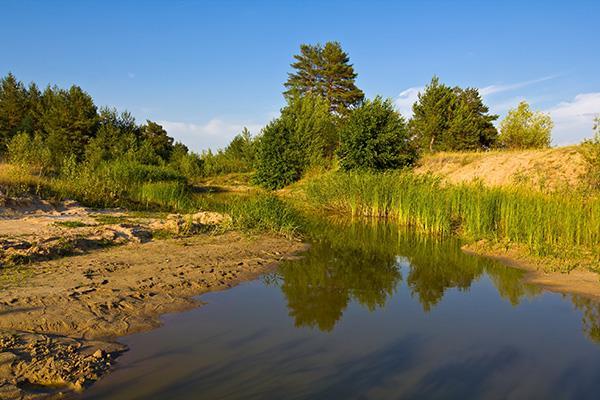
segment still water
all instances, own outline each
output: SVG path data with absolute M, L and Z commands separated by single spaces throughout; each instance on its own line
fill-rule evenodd
M 324 226 L 304 258 L 282 264 L 277 272 L 227 291 L 200 296 L 207 305 L 187 312 L 164 316 L 164 327 L 121 339 L 131 350 L 120 358 L 116 370 L 85 393 L 86 399 L 431 399 L 500 398 L 521 399 L 600 398 L 600 306 L 583 298 L 549 293 L 521 281 L 521 272 L 483 258 L 463 254 L 457 240 L 435 240 L 397 229 L 393 224 L 356 224 Z

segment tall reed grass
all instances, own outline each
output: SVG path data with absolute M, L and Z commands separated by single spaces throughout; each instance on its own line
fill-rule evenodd
M 544 193 L 517 186 L 512 187 L 492 188 L 477 184 L 445 185 L 439 178 L 429 175 L 418 175 L 408 172 L 392 172 L 382 173 L 360 172 L 345 173 L 337 172 L 307 182 L 305 189 L 309 202 L 320 207 L 357 216 L 382 217 L 392 219 L 403 225 L 408 225 L 430 234 L 441 235 L 456 233 L 471 240 L 483 239 L 524 244 L 536 255 L 555 255 L 574 248 L 585 248 L 599 252 L 600 236 L 600 200 L 599 196 L 572 192 Z
M 6 164 L 0 165 L 0 192 L 12 197 L 19 197 L 33 194 L 41 197 L 59 200 L 68 199 L 76 200 L 87 206 L 100 207 L 110 207 L 119 206 L 134 209 L 161 209 L 167 211 L 187 212 L 195 206 L 186 178 L 167 167 L 144 165 L 133 162 L 118 160 L 104 163 L 92 169 L 84 164 L 67 165 L 60 174 L 45 176 L 34 175 L 24 166 Z
M 198 203 L 201 207 L 226 213 L 232 216 L 233 228 L 243 231 L 254 232 L 268 232 L 290 238 L 298 238 L 305 234 L 306 222 L 301 214 L 288 204 L 273 194 L 257 192 L 251 195 L 227 194 L 216 195 L 210 200 L 199 198 Z

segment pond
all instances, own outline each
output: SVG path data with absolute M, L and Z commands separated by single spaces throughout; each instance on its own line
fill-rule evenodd
M 120 358 L 115 370 L 85 393 L 84 399 L 307 399 L 492 398 L 530 399 L 535 398 L 598 398 L 600 394 L 600 306 L 584 298 L 546 292 L 522 281 L 522 272 L 490 260 L 463 253 L 456 239 L 434 239 L 387 224 L 356 223 L 322 225 L 310 250 L 300 259 L 283 263 L 276 272 L 226 291 L 207 294 L 199 298 L 207 304 L 195 310 L 164 316 L 164 326 L 153 331 L 121 338 L 131 349 Z

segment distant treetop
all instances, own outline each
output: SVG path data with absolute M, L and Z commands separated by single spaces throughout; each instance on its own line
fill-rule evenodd
M 316 94 L 328 100 L 332 112 L 339 114 L 344 114 L 350 109 L 360 104 L 364 97 L 364 93 L 354 84 L 357 75 L 354 71 L 353 65 L 349 63 L 349 55 L 342 50 L 340 43 L 336 42 L 327 42 L 323 47 L 321 44 L 313 45 L 304 44 L 300 46 L 301 53 L 293 56 L 297 61 L 291 64 L 296 72 L 290 73 L 285 86 L 287 90 L 283 93 L 287 99 L 308 93 Z

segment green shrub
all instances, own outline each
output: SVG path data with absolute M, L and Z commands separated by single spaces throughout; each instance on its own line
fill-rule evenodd
M 581 147 L 581 151 L 587 166 L 584 178 L 591 188 L 595 190 L 600 190 L 600 116 L 595 119 L 594 129 L 595 133 L 594 138 L 584 141 Z
M 242 159 L 234 157 L 233 155 L 223 150 L 219 150 L 214 153 L 209 150 L 202 153 L 201 158 L 203 164 L 202 175 L 205 176 L 214 176 L 240 172 L 248 172 L 252 170 L 252 165 Z
M 517 108 L 509 111 L 507 116 L 500 123 L 500 134 L 498 138 L 501 147 L 512 149 L 521 149 L 546 148 L 550 147 L 553 124 L 551 117 L 544 113 L 532 111 L 527 102 L 522 101 Z
M 64 162 L 59 176 L 52 180 L 51 184 L 55 192 L 62 198 L 72 198 L 89 205 L 102 207 L 111 206 L 142 206 L 146 207 L 163 205 L 167 208 L 176 209 L 180 201 L 182 188 L 186 187 L 186 180 L 184 176 L 166 166 L 159 166 L 145 165 L 126 159 L 102 162 L 97 166 L 77 163 L 73 157 L 69 157 Z M 155 194 L 156 202 L 152 199 Z M 154 188 L 152 184 L 158 184 Z
M 263 130 L 263 134 L 260 139 L 259 145 L 257 169 L 254 178 L 254 182 L 269 189 L 277 189 L 299 180 L 301 178 L 304 167 L 304 152 L 300 143 L 295 136 L 295 132 L 288 122 L 281 117 L 269 123 Z
M 294 98 L 281 112 L 281 116 L 268 124 L 264 129 L 258 143 L 256 173 L 254 179 L 255 183 L 270 189 L 277 189 L 299 180 L 308 168 L 315 165 L 326 163 L 332 158 L 337 139 L 337 132 L 335 122 L 335 117 L 330 114 L 328 102 L 316 96 L 307 96 Z
M 203 165 L 203 170 L 202 172 L 204 176 L 214 176 L 242 172 L 249 172 L 253 170 L 256 161 L 257 143 L 257 138 L 252 137 L 248 129 L 243 127 L 242 132 L 234 137 L 225 149 L 220 149 L 213 153 L 210 149 L 202 153 L 201 157 Z
M 417 151 L 411 140 L 406 123 L 403 118 L 394 108 L 391 100 L 383 100 L 380 96 L 371 101 L 367 100 L 363 105 L 353 111 L 340 133 L 340 147 L 338 151 L 341 167 L 345 170 L 360 169 L 381 170 L 399 168 L 412 165 L 417 160 Z
M 9 160 L 11 163 L 28 169 L 41 175 L 49 171 L 53 166 L 53 157 L 48 148 L 45 144 L 40 134 L 35 134 L 32 138 L 28 133 L 22 132 L 14 136 L 8 144 L 7 149 Z

